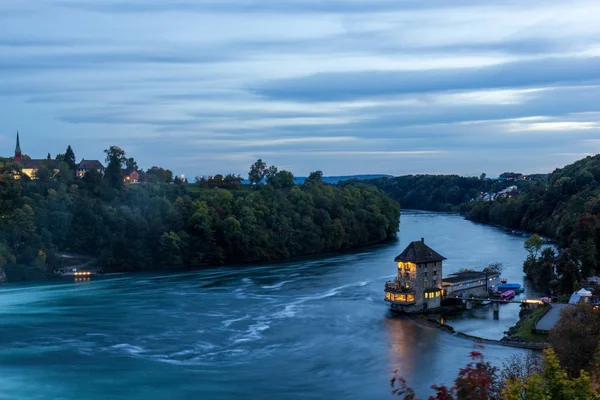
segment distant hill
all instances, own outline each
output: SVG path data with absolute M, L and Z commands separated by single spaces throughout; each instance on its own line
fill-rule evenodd
M 361 175 L 336 176 L 325 176 L 322 178 L 324 182 L 332 184 L 336 184 L 343 181 L 354 180 L 364 180 L 381 178 L 386 177 L 390 178 L 394 176 L 391 175 L 381 174 L 365 174 Z M 294 177 L 294 184 L 302 184 L 307 178 L 305 177 Z M 244 185 L 250 183 L 247 179 L 242 181 Z

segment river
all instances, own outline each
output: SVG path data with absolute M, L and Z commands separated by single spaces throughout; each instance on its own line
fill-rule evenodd
M 0 286 L 0 399 L 334 399 L 390 399 L 389 378 L 397 368 L 420 395 L 432 394 L 428 387 L 434 383 L 452 383 L 459 367 L 465 365 L 474 343 L 389 313 L 383 298 L 383 284 L 395 274 L 394 258 L 411 241 L 424 237 L 427 244 L 449 259 L 444 263 L 444 274 L 463 268 L 481 268 L 492 262 L 504 263 L 503 275 L 513 282 L 524 282 L 521 267 L 525 254 L 522 238 L 509 235 L 498 229 L 469 222 L 457 215 L 403 211 L 399 241 L 347 254 L 276 264 L 216 268 L 182 273 L 147 273 L 112 275 L 81 283 L 63 281 L 36 283 L 11 283 Z M 497 339 L 518 319 L 518 305 L 501 305 L 500 320 L 493 320 L 491 310 L 476 310 L 448 322 L 462 332 Z M 523 350 L 487 344 L 483 351 L 487 359 L 498 365 L 508 356 Z

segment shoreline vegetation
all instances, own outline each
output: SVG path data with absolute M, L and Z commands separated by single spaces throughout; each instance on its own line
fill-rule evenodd
M 559 252 L 556 263 L 556 274 L 548 273 L 531 267 L 531 262 L 523 269 L 538 287 L 554 291 L 554 294 L 569 294 L 583 280 L 600 272 L 600 155 L 587 157 L 561 168 L 556 169 L 544 179 L 528 180 L 497 180 L 485 179 L 485 173 L 480 178 L 451 175 L 413 175 L 390 178 L 385 177 L 364 181 L 378 187 L 400 203 L 403 209 L 416 208 L 429 211 L 458 212 L 469 220 L 517 232 L 541 235 L 555 244 Z
M 54 269 L 65 265 L 65 255 L 75 254 L 96 258 L 98 267 L 107 273 L 152 270 L 183 266 L 193 268 L 208 266 L 280 261 L 301 257 L 357 249 L 397 238 L 401 207 L 376 187 L 358 182 L 342 185 L 324 183 L 321 171 L 315 171 L 301 184 L 295 184 L 293 175 L 259 160 L 251 166 L 249 174 L 251 185 L 242 185 L 240 177 L 217 175 L 209 179 L 199 178 L 193 185 L 168 173 L 161 174 L 168 179 L 130 184 L 123 183 L 123 168 L 128 161 L 123 150 L 113 146 L 106 151 L 108 167 L 104 176 L 92 169 L 79 179 L 69 170 L 54 176 L 44 173 L 43 178 L 31 179 L 21 173 L 19 163 L 4 162 L 0 168 L 0 265 L 6 272 L 8 281 L 42 279 L 51 276 Z M 153 166 L 152 171 L 163 170 Z

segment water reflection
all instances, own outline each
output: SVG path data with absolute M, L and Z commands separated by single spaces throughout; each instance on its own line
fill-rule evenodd
M 202 398 L 231 400 L 245 397 L 287 399 L 357 398 L 374 399 L 389 398 L 389 377 L 397 369 L 421 398 L 431 394 L 431 384 L 452 384 L 459 367 L 466 365 L 473 342 L 389 313 L 383 291 L 384 282 L 395 275 L 394 257 L 411 241 L 423 237 L 448 260 L 444 275 L 461 268 L 479 268 L 497 260 L 503 263 L 510 282 L 522 280 L 523 238 L 511 237 L 496 229 L 470 223 L 455 215 L 404 212 L 399 241 L 333 257 L 309 258 L 288 263 L 225 267 L 179 273 L 152 273 L 113 275 L 76 285 L 64 283 L 38 285 L 25 283 L 3 285 L 0 291 L 0 315 L 4 334 L 0 336 L 0 363 L 6 369 L 2 383 L 23 398 L 50 399 L 81 399 L 81 384 L 85 382 L 85 399 L 189 399 Z M 490 310 L 477 310 L 444 319 L 462 332 L 500 336 L 517 318 L 519 305 L 505 305 L 500 312 L 500 320 L 494 321 Z M 522 350 L 487 345 L 484 351 L 487 360 L 499 365 L 508 355 Z

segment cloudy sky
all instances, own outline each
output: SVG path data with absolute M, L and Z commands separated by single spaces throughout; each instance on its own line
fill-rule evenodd
M 600 151 L 600 1 L 365 0 L 0 0 L 0 155 L 8 156 L 13 152 L 15 132 L 19 127 L 23 151 L 36 159 L 61 152 L 71 143 L 78 159 L 103 158 L 102 150 L 113 144 L 122 147 L 145 168 L 156 164 L 190 176 L 230 172 L 244 174 L 257 157 L 301 175 L 320 168 L 327 175 L 370 173 L 447 173 L 496 175 L 504 171 L 545 172 Z

